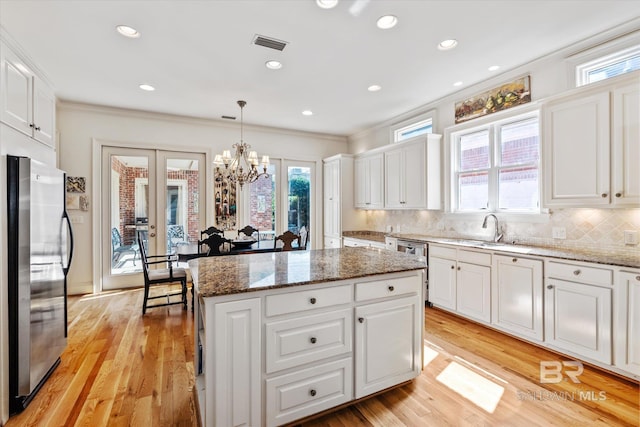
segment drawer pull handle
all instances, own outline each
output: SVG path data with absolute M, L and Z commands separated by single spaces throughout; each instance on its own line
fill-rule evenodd
M 553 285 L 549 285 L 548 284 L 547 289 L 553 289 Z
M 581 270 L 578 269 L 578 270 L 573 271 L 573 274 L 577 276 L 581 274 Z
M 310 339 L 310 343 L 313 344 L 315 344 L 317 341 L 316 337 L 311 337 Z
M 391 292 L 395 291 L 394 290 L 394 286 L 388 286 L 388 290 Z
M 314 389 L 311 389 L 309 392 L 309 394 L 313 397 L 315 397 L 317 393 L 318 392 Z
M 316 304 L 316 299 L 317 298 L 314 297 L 310 298 L 309 302 L 311 303 L 309 304 Z
M 363 323 L 365 319 L 363 317 L 359 317 L 358 319 L 359 323 Z
M 518 259 L 517 258 L 513 258 L 512 261 L 513 263 L 514 261 L 514 263 L 518 261 Z

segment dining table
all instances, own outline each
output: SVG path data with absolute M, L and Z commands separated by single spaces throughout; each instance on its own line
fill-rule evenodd
M 186 262 L 192 259 L 209 256 L 219 256 L 236 255 L 256 253 L 273 252 L 278 252 L 282 251 L 282 242 L 278 241 L 274 247 L 274 240 L 258 240 L 251 244 L 242 241 L 238 242 L 234 245 L 233 241 L 230 243 L 225 243 L 219 254 L 215 254 L 209 255 L 208 252 L 202 250 L 202 245 L 195 243 L 190 243 L 178 245 L 175 250 L 175 254 L 178 258 L 178 262 Z M 299 248 L 294 247 L 294 250 L 300 250 L 305 248 Z

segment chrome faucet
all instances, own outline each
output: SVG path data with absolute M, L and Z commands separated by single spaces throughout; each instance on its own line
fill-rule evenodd
M 503 234 L 499 232 L 501 231 L 499 226 L 498 219 L 494 214 L 489 214 L 485 216 L 482 226 L 482 228 L 487 228 L 487 220 L 490 216 L 491 217 L 495 220 L 495 225 L 494 242 L 498 242 L 502 239 L 503 235 Z

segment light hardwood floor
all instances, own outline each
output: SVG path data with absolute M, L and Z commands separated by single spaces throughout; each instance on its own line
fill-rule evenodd
M 427 309 L 425 324 L 425 369 L 419 378 L 408 384 L 351 406 L 303 423 L 302 426 L 537 426 L 636 426 L 640 425 L 638 385 L 586 365 L 578 385 L 566 380 L 558 384 L 539 384 L 539 362 L 543 360 L 571 360 L 436 309 Z M 193 383 L 192 313 L 175 306 L 153 309 L 141 316 L 142 290 L 135 290 L 69 298 L 69 342 L 59 367 L 30 405 L 23 413 L 10 419 L 6 426 L 195 426 L 195 414 L 191 391 Z

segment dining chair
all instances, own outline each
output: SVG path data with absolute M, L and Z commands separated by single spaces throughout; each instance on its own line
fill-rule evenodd
M 243 228 L 238 230 L 238 237 L 240 238 L 242 234 L 248 237 L 252 237 L 255 233 L 257 237 L 257 240 L 260 240 L 259 235 L 259 230 L 250 225 L 248 225 Z
M 224 236 L 224 231 L 213 226 L 211 226 L 207 228 L 207 229 L 200 232 L 202 238 L 203 235 L 207 237 L 212 236 L 210 235 L 218 234 L 222 236 Z
M 128 245 L 124 245 L 121 235 L 118 229 L 114 227 L 111 231 L 112 247 L 112 263 L 118 262 L 123 253 L 133 253 L 133 265 L 135 266 L 136 255 L 139 250 L 139 245 L 135 243 Z
M 176 257 L 171 254 L 161 255 L 147 255 L 144 239 L 142 233 L 138 233 L 138 240 L 143 268 L 144 282 L 144 297 L 142 311 L 143 316 L 148 308 L 152 308 L 178 304 L 182 304 L 185 311 L 187 308 L 187 276 L 185 268 L 173 268 L 172 264 L 176 261 Z M 169 284 L 172 283 L 181 283 L 181 291 L 170 291 L 160 295 L 149 296 L 151 286 L 161 284 Z M 148 305 L 149 300 L 159 299 L 166 298 L 167 303 L 161 303 Z M 149 266 L 158 264 L 166 264 L 168 268 L 150 269 Z M 171 297 L 180 295 L 180 301 L 172 301 Z
M 282 240 L 283 244 L 282 251 L 289 251 L 300 248 L 300 236 L 295 234 L 289 230 L 287 230 L 282 234 L 276 237 L 274 241 L 274 249 L 277 249 L 277 242 Z M 297 240 L 298 242 L 298 246 L 294 248 L 292 245 L 292 243 Z
M 203 245 L 203 244 L 207 246 L 206 252 L 207 256 L 221 255 L 220 247 L 225 243 L 231 243 L 231 239 L 227 239 L 222 236 L 218 234 L 213 234 L 208 236 L 208 237 L 204 239 L 199 241 L 199 245 Z

